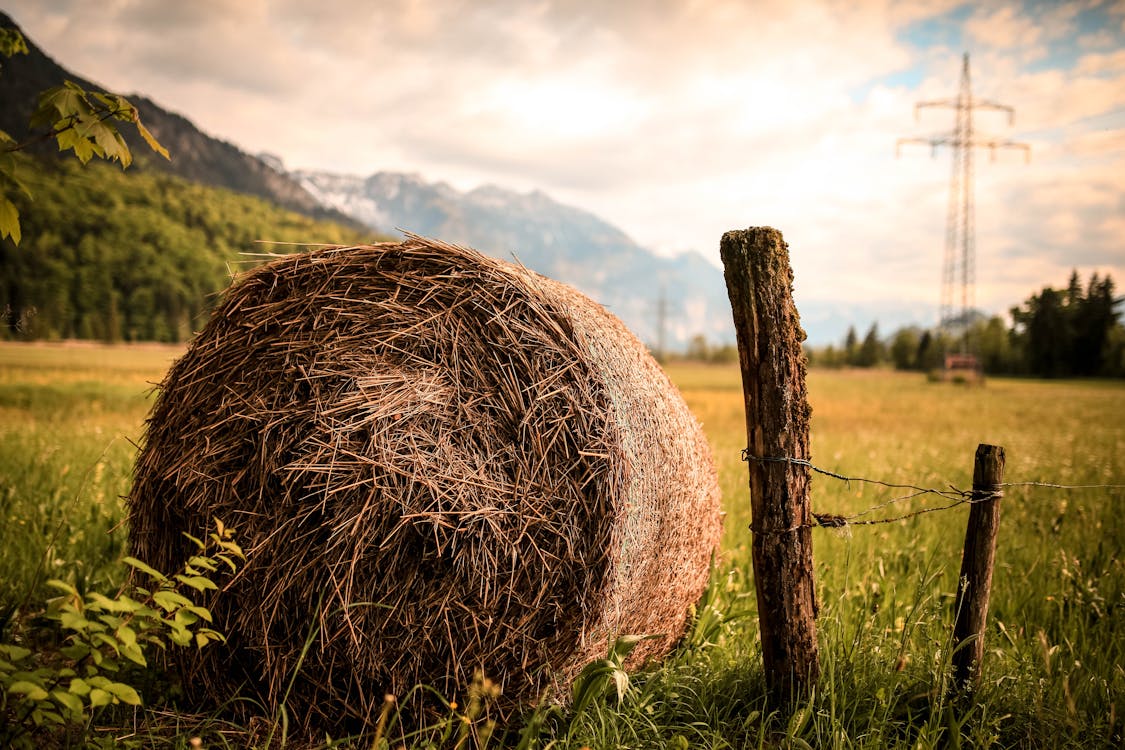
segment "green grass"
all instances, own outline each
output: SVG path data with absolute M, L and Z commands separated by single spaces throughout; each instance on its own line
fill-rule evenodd
M 124 553 L 125 541 L 123 497 L 129 490 L 135 442 L 140 439 L 152 389 L 179 349 L 171 347 L 144 347 L 72 345 L 39 345 L 7 343 L 0 345 L 0 522 L 5 531 L 0 550 L 0 614 L 24 600 L 39 601 L 48 594 L 42 583 L 50 577 L 70 577 L 80 587 L 110 588 L 120 582 L 121 568 L 115 563 Z
M 745 443 L 741 389 L 737 368 L 678 365 L 669 369 L 708 434 L 715 454 L 727 515 L 722 552 L 693 636 L 661 664 L 634 675 L 626 700 L 596 702 L 579 717 L 563 712 L 546 717 L 540 743 L 574 748 L 785 747 L 1114 747 L 1122 745 L 1125 684 L 1125 571 L 1123 565 L 1125 490 L 1009 487 L 1004 497 L 982 684 L 969 702 L 947 698 L 954 600 L 967 506 L 893 524 L 814 532 L 822 676 L 818 692 L 793 718 L 769 714 L 764 695 L 750 554 L 748 473 L 738 454 Z M 128 491 L 131 463 L 151 398 L 147 393 L 178 350 L 167 348 L 29 346 L 2 344 L 0 359 L 0 608 L 43 601 L 42 577 L 69 577 L 80 585 L 108 591 L 120 581 L 125 534 L 121 496 Z M 921 376 L 891 372 L 811 371 L 813 463 L 839 473 L 939 488 L 969 488 L 975 447 L 984 441 L 1007 448 L 1005 480 L 1081 484 L 1125 484 L 1125 384 L 1117 382 L 1050 382 L 992 379 L 982 388 L 929 383 Z M 891 490 L 815 476 L 812 493 L 813 510 L 847 516 L 894 497 Z M 194 723 L 151 715 L 146 744 L 183 745 L 192 732 L 203 733 L 208 744 L 242 746 L 251 741 Z M 944 502 L 930 496 L 890 507 L 884 513 L 898 515 Z

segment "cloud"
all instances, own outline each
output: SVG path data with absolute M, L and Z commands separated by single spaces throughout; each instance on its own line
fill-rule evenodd
M 645 244 L 667 250 L 700 249 L 713 260 L 722 231 L 752 224 L 775 224 L 791 242 L 802 294 L 864 300 L 891 293 L 915 302 L 937 297 L 950 164 L 948 151 L 893 154 L 897 137 L 952 129 L 952 112 L 928 111 L 919 124 L 911 119 L 915 101 L 956 95 L 962 49 L 971 49 L 975 95 L 1015 106 L 1015 129 L 1001 117 L 979 112 L 979 132 L 1033 143 L 1032 163 L 1003 155 L 994 166 L 978 154 L 979 299 L 998 300 L 1018 285 L 1058 284 L 1077 260 L 1125 272 L 1121 238 L 1125 124 L 1125 4 L 1008 2 L 975 7 L 962 2 L 670 0 L 502 0 L 350 0 L 310 6 L 302 0 L 113 0 L 98 4 L 61 0 L 11 0 L 12 13 L 33 38 L 67 66 L 121 91 L 141 91 L 247 150 L 275 152 L 291 165 L 362 174 L 382 169 L 413 171 L 466 188 L 487 182 L 523 189 L 537 188 L 602 215 Z
M 1045 35 L 1044 29 L 1032 18 L 1022 14 L 1012 5 L 998 8 L 980 8 L 966 23 L 966 32 L 977 44 L 1003 50 L 1022 48 L 1027 56 L 1032 59 L 1042 54 L 1045 50 L 1041 43 Z

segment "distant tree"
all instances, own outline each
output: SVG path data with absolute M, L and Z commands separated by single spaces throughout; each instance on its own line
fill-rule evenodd
M 855 365 L 868 368 L 878 365 L 884 359 L 884 347 L 878 336 L 878 328 L 877 323 L 873 323 L 866 334 L 863 341 L 855 355 Z
M 1044 377 L 1060 377 L 1070 374 L 1068 358 L 1069 340 L 1067 323 L 1063 310 L 1063 296 L 1057 290 L 1047 287 L 1038 294 L 1031 297 L 1020 307 L 1013 308 L 1011 312 L 1015 327 L 1023 335 L 1026 364 L 1029 372 Z
M 1117 307 L 1121 302 L 1114 297 L 1114 284 L 1111 277 L 1100 278 L 1097 273 L 1093 274 L 1084 293 L 1077 272 L 1073 272 L 1064 291 L 1047 287 L 1029 298 L 1019 307 L 1012 308 L 1013 336 L 1021 350 L 1027 372 L 1042 377 L 1091 376 L 1115 369 L 1109 361 L 1119 317 Z
M 1125 377 L 1125 326 L 1117 325 L 1109 331 L 1103 350 L 1102 368 L 1100 374 L 1109 377 Z
M 730 343 L 711 348 L 709 355 L 709 360 L 717 364 L 729 364 L 738 362 L 738 350 L 736 345 Z
M 1082 375 L 1096 375 L 1102 371 L 1106 353 L 1106 345 L 1112 331 L 1117 325 L 1119 315 L 1115 308 L 1117 302 L 1114 297 L 1114 286 L 1111 276 L 1101 280 L 1095 271 L 1090 279 L 1085 296 L 1078 300 L 1072 319 L 1074 368 L 1076 373 Z
M 991 374 L 1013 373 L 1019 371 L 1019 364 L 1009 331 L 1003 319 L 998 316 L 994 316 L 986 321 L 979 321 L 974 325 L 971 337 L 975 342 L 980 363 L 984 372 Z
M 854 326 L 849 326 L 848 330 L 846 334 L 843 349 L 844 364 L 853 365 L 857 364 L 858 350 L 858 338 Z
M 809 364 L 812 366 L 828 368 L 838 368 L 844 365 L 843 353 L 835 346 L 830 344 L 826 346 L 818 348 L 809 348 Z
M 918 329 L 914 327 L 908 327 L 897 330 L 891 339 L 889 350 L 890 358 L 896 370 L 910 370 L 917 369 L 917 357 L 920 340 L 920 335 Z
M 705 362 L 709 360 L 710 348 L 705 335 L 700 333 L 691 337 L 689 341 L 686 356 L 687 359 L 696 361 Z
M 942 336 L 926 330 L 920 338 L 915 359 L 915 365 L 917 369 L 927 372 L 942 368 L 945 350 L 945 342 Z
M 1065 305 L 1071 309 L 1075 309 L 1080 305 L 1083 298 L 1082 288 L 1080 278 L 1078 274 L 1077 269 L 1073 269 L 1069 279 L 1065 295 Z

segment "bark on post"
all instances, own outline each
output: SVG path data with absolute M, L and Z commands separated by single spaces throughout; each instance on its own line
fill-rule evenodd
M 722 237 L 720 250 L 735 324 L 744 391 L 747 431 L 747 451 L 752 512 L 753 562 L 767 690 L 776 705 L 806 694 L 815 686 L 819 673 L 815 618 L 817 610 L 812 561 L 812 518 L 809 501 L 810 469 L 782 458 L 809 459 L 809 410 L 805 386 L 806 364 L 801 345 L 805 337 L 791 296 L 792 276 L 786 245 L 780 232 L 767 227 L 728 232 Z
M 953 655 L 954 684 L 957 689 L 975 686 L 980 679 L 980 666 L 984 651 L 984 639 L 991 588 L 1000 513 L 1001 486 L 1005 461 L 1004 447 L 981 444 L 976 448 L 973 481 L 972 504 L 968 520 L 955 610 L 957 614 L 954 636 L 955 651 Z

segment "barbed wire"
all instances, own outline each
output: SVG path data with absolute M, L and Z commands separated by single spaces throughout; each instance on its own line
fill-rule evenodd
M 747 447 L 741 450 L 742 460 L 763 463 L 783 463 L 800 466 L 822 475 L 842 481 L 850 486 L 852 482 L 882 486 L 890 489 L 911 490 L 907 493 L 894 497 L 856 513 L 848 515 L 811 512 L 815 522 L 798 524 L 786 529 L 766 530 L 750 527 L 757 534 L 777 534 L 788 533 L 804 528 L 841 528 L 851 526 L 867 526 L 894 523 L 930 513 L 953 509 L 961 505 L 995 500 L 1003 497 L 1005 487 L 1041 487 L 1068 490 L 1093 489 L 1125 489 L 1125 484 L 1098 484 L 1068 485 L 1036 481 L 1014 482 L 1004 482 L 985 490 L 962 490 L 951 484 L 947 490 L 910 484 L 897 483 L 863 477 L 848 476 L 816 466 L 810 460 L 793 457 L 753 456 Z M 952 501 L 944 505 L 925 508 L 895 516 L 876 519 L 858 520 L 880 510 L 924 495 L 933 495 Z

